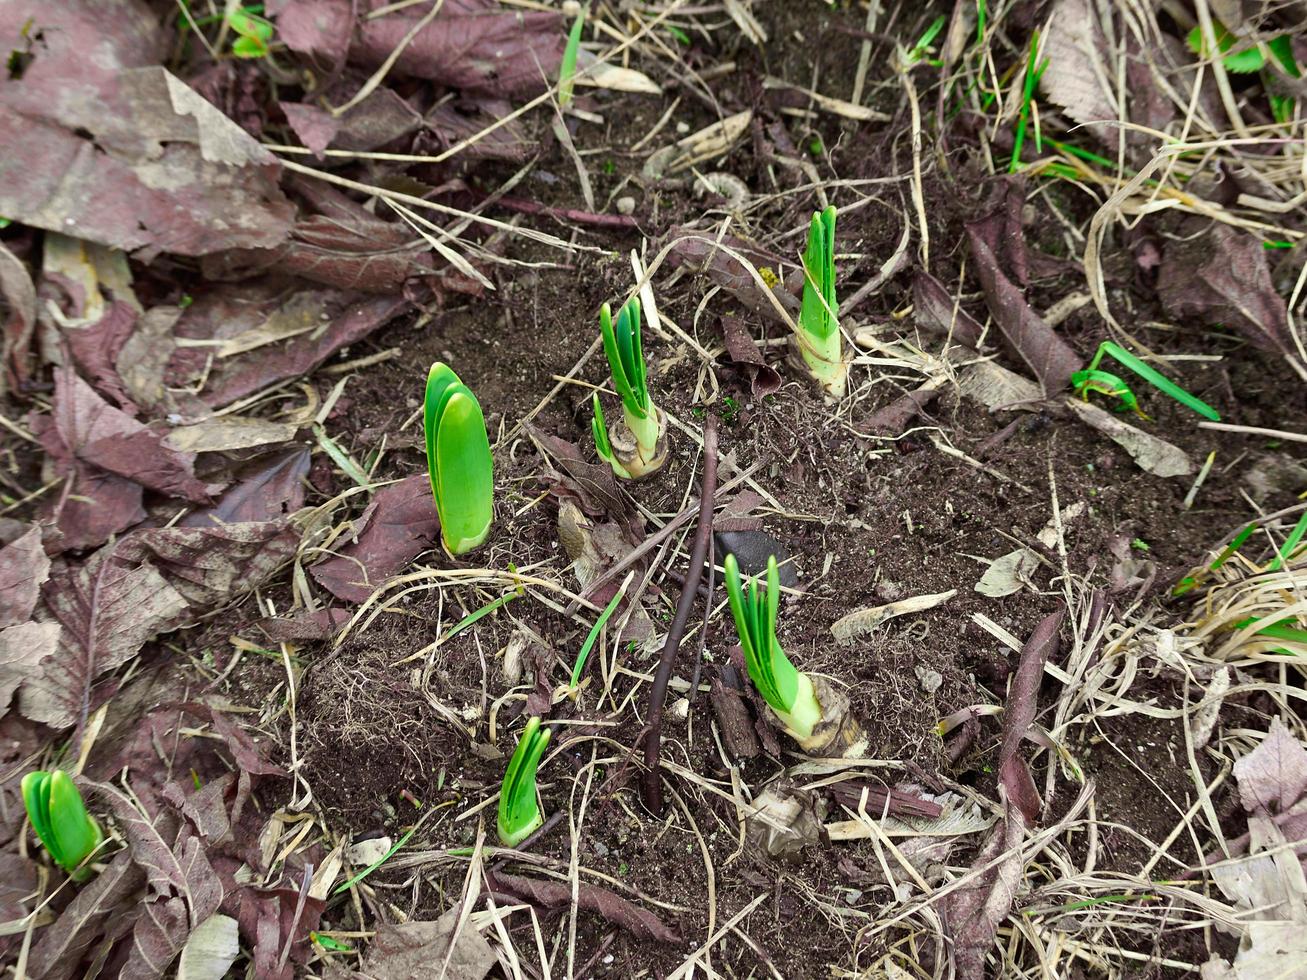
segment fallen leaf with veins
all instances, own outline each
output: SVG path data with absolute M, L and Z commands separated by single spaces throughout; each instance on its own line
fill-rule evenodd
M 6 133 L 8 151 L 0 168 L 0 214 L 25 224 L 130 251 L 145 248 L 193 256 L 232 247 L 270 247 L 285 239 L 294 210 L 278 186 L 280 163 L 252 137 L 158 63 L 165 52 L 158 19 L 137 0 L 69 0 L 55 5 L 36 0 L 15 0 L 0 8 L 0 36 L 16 38 L 29 20 L 41 28 L 41 52 L 19 77 L 0 88 L 0 125 Z
M 461 910 L 456 906 L 443 914 L 435 921 L 413 920 L 396 925 L 382 924 L 368 950 L 364 963 L 364 974 L 396 980 L 421 980 L 437 972 L 448 980 L 481 980 L 498 962 L 494 950 L 469 920 L 455 933 Z
M 0 550 L 0 627 L 12 626 L 29 621 L 40 595 L 40 587 L 49 577 L 50 561 L 43 548 L 40 528 L 32 525 L 28 530 Z
M 552 910 L 569 907 L 575 902 L 576 908 L 597 913 L 613 924 L 622 928 L 637 938 L 674 944 L 681 943 L 681 937 L 654 914 L 624 899 L 607 889 L 581 882 L 574 901 L 572 884 L 492 872 L 486 872 L 486 886 L 491 892 Z
M 1186 222 L 1190 234 L 1167 243 L 1158 275 L 1157 291 L 1167 315 L 1178 318 L 1194 318 L 1205 324 L 1235 328 L 1258 348 L 1292 357 L 1297 353 L 1289 327 L 1285 300 L 1273 287 L 1266 251 L 1255 236 L 1214 221 L 1204 233 L 1194 235 L 1194 225 Z
M 420 553 L 438 545 L 439 520 L 432 498 L 429 476 L 424 473 L 418 473 L 378 490 L 364 512 L 354 523 L 354 536 L 340 539 L 334 549 L 335 555 L 311 567 L 310 572 L 314 579 L 336 597 L 349 602 L 363 602 L 390 577 L 404 568 Z

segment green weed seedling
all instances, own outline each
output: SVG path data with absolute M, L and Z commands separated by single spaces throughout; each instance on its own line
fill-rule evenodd
M 1036 64 L 1039 51 L 1039 33 L 1036 29 L 1032 34 L 1022 96 L 1022 101 L 1014 137 L 1013 148 L 1008 170 L 1011 174 L 1021 168 L 1021 155 L 1032 114 L 1031 106 L 1038 83 L 1049 64 L 1049 59 L 1045 58 L 1042 63 Z M 1042 152 L 1042 139 L 1038 125 L 1036 123 L 1035 138 L 1037 152 Z
M 1243 529 L 1218 555 L 1216 559 L 1204 570 L 1200 570 L 1196 575 L 1186 576 L 1173 588 L 1172 593 L 1174 597 L 1182 596 L 1200 585 L 1210 573 L 1215 572 L 1238 551 L 1255 530 L 1256 524 L 1250 524 Z
M 88 812 L 77 788 L 70 777 L 60 769 L 52 772 L 38 771 L 26 774 L 21 783 L 21 791 L 28 817 L 37 835 L 56 862 L 68 872 L 74 880 L 83 881 L 91 875 L 91 868 L 82 865 L 103 844 L 102 830 Z
M 597 452 L 612 468 L 616 476 L 625 479 L 639 479 L 653 474 L 665 464 L 668 454 L 666 417 L 654 404 L 649 394 L 641 331 L 641 303 L 634 296 L 623 306 L 614 322 L 608 303 L 604 304 L 600 312 L 601 333 L 614 387 L 622 400 L 623 416 L 622 421 L 607 428 L 597 395 L 593 399 L 594 417 L 592 427 Z
M 254 13 L 248 8 L 239 8 L 226 15 L 227 22 L 232 31 L 238 35 L 232 46 L 232 54 L 236 57 L 244 59 L 257 59 L 266 57 L 269 53 L 273 30 L 272 24 Z
M 942 63 L 939 59 L 926 58 L 933 50 L 932 45 L 948 20 L 947 15 L 940 15 L 931 24 L 912 47 L 903 56 L 903 63 L 906 68 L 922 63 L 938 68 Z
M 579 652 L 571 675 L 569 687 L 573 693 L 577 690 L 585 666 L 592 649 L 601 634 L 604 627 L 618 608 L 635 573 L 631 572 L 627 576 L 615 594 L 604 609 L 590 631 Z
M 497 823 L 497 831 L 500 842 L 506 847 L 516 847 L 542 825 L 543 819 L 538 806 L 536 778 L 537 770 L 551 736 L 550 728 L 542 728 L 540 717 L 533 717 L 528 722 L 507 767 L 501 787 Z
M 796 669 L 784 652 L 775 634 L 780 594 L 779 571 L 775 556 L 769 557 L 765 588 L 760 590 L 757 578 L 751 579 L 746 593 L 735 554 L 728 554 L 724 562 L 725 580 L 730 608 L 734 617 L 747 671 L 759 693 L 776 714 L 788 732 L 798 740 L 808 739 L 824 717 L 810 677 Z
M 1098 391 L 1120 398 L 1124 408 L 1132 409 L 1142 417 L 1147 418 L 1140 409 L 1133 393 L 1117 376 L 1097 369 L 1106 354 L 1149 383 L 1159 391 L 1205 418 L 1219 422 L 1220 416 L 1214 409 L 1173 382 L 1141 359 L 1112 341 L 1104 341 L 1087 367 L 1073 374 L 1070 380 L 1077 392 L 1087 399 L 1089 391 Z
M 844 394 L 849 366 L 843 356 L 835 283 L 834 250 L 836 207 L 829 206 L 822 211 L 812 214 L 807 245 L 803 257 L 805 278 L 796 344 L 807 371 L 831 397 L 839 398 Z
M 1296 104 L 1294 96 L 1277 94 L 1272 89 L 1271 77 L 1277 72 L 1292 79 L 1301 79 L 1302 72 L 1296 61 L 1293 50 L 1293 37 L 1289 34 L 1278 35 L 1261 42 L 1242 41 L 1217 20 L 1212 25 L 1217 48 L 1222 56 L 1221 61 L 1225 71 L 1236 74 L 1248 74 L 1260 72 L 1275 122 L 1282 124 L 1293 120 Z M 1211 58 L 1214 53 L 1208 48 L 1201 25 L 1192 29 L 1186 39 L 1190 50 L 1204 58 Z
M 585 19 L 586 12 L 583 7 L 578 13 L 570 30 L 559 70 L 558 101 L 560 108 L 565 109 L 572 101 L 574 89 L 574 81 L 581 37 Z
M 429 474 L 433 496 L 440 520 L 442 539 L 448 552 L 456 557 L 480 546 L 486 540 L 493 518 L 493 473 L 492 458 L 482 410 L 475 396 L 450 368 L 442 362 L 436 362 L 429 371 L 424 398 L 424 431 Z

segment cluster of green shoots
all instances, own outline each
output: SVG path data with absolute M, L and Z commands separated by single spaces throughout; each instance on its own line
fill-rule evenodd
M 464 554 L 480 546 L 488 535 L 493 517 L 493 475 L 492 460 L 484 418 L 476 397 L 446 364 L 437 361 L 429 370 L 424 399 L 424 435 L 431 489 L 440 520 L 442 538 L 446 550 L 453 556 Z
M 26 774 L 21 783 L 21 791 L 28 817 L 37 835 L 55 861 L 68 872 L 74 880 L 84 880 L 90 876 L 91 868 L 85 863 L 101 846 L 104 839 L 101 829 L 88 812 L 76 786 L 68 775 L 60 769 L 52 772 L 38 771 Z
M 666 417 L 654 404 L 649 393 L 641 330 L 641 303 L 634 296 L 625 303 L 615 321 L 606 302 L 600 310 L 600 329 L 613 383 L 622 403 L 622 419 L 611 427 L 607 426 L 598 394 L 594 394 L 592 432 L 598 455 L 611 466 L 616 476 L 623 479 L 638 479 L 654 474 L 667 460 Z
M 1143 419 L 1149 418 L 1139 406 L 1138 399 L 1125 382 L 1116 374 L 1098 369 L 1105 354 L 1149 383 L 1159 391 L 1195 412 L 1212 421 L 1219 421 L 1220 416 L 1214 409 L 1167 378 L 1140 358 L 1111 341 L 1104 341 L 1087 367 L 1072 374 L 1071 382 L 1077 393 L 1087 400 L 1090 392 L 1097 392 L 1119 400 L 1121 411 L 1130 410 Z
M 810 738 L 814 729 L 824 718 L 811 678 L 796 668 L 786 655 L 775 634 L 780 595 L 779 569 L 774 555 L 769 557 L 764 588 L 760 590 L 757 578 L 751 578 L 746 591 L 735 554 L 728 554 L 724 562 L 725 580 L 729 603 L 736 625 L 747 671 L 756 688 L 790 734 L 800 741 Z
M 822 211 L 814 213 L 811 220 L 807 245 L 803 257 L 804 285 L 797 333 L 795 339 L 802 360 L 810 374 L 830 396 L 837 398 L 844 394 L 849 367 L 843 356 L 835 284 L 834 245 L 836 210 L 834 206 L 829 206 Z

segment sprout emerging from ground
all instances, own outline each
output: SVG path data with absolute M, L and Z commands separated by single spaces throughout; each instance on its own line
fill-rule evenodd
M 528 722 L 507 767 L 500 791 L 497 827 L 499 840 L 505 847 L 515 847 L 541 826 L 543 822 L 537 800 L 536 772 L 552 734 L 548 728 L 542 729 L 540 717 L 533 717 Z
M 606 428 L 597 396 L 594 401 L 595 415 L 593 426 L 597 453 L 609 463 L 619 478 L 637 479 L 651 475 L 665 464 L 667 457 L 667 423 L 665 414 L 654 405 L 648 391 L 640 325 L 641 307 L 639 300 L 632 297 L 623 307 L 615 322 L 608 304 L 604 304 L 600 312 L 601 333 L 615 388 L 622 401 L 623 419 Z
M 52 772 L 36 771 L 25 775 L 20 786 L 29 819 L 36 833 L 55 861 L 76 880 L 83 880 L 90 875 L 92 869 L 80 867 L 85 860 L 101 846 L 103 835 L 97 823 L 88 813 L 80 793 L 70 777 L 60 769 Z
M 433 496 L 439 516 L 444 546 L 451 555 L 460 555 L 479 547 L 487 537 L 493 517 L 493 478 L 492 459 L 483 414 L 476 397 L 446 364 L 438 362 L 431 366 L 427 381 L 424 404 L 424 423 L 426 452 Z
M 829 205 L 824 211 L 813 213 L 808 242 L 803 258 L 805 276 L 801 309 L 795 343 L 806 368 L 830 396 L 837 398 L 843 396 L 849 367 L 844 359 L 838 319 L 838 303 L 835 293 L 834 243 L 836 208 Z
M 769 557 L 765 589 L 760 592 L 758 579 L 751 579 L 746 592 L 735 555 L 729 553 L 724 561 L 725 581 L 731 610 L 734 616 L 748 674 L 762 697 L 776 714 L 787 731 L 801 742 L 810 738 L 824 716 L 810 677 L 796 669 L 784 652 L 776 637 L 776 623 L 780 593 L 779 571 L 775 556 Z

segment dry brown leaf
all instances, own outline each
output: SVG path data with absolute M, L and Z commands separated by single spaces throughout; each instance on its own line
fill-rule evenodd
M 495 952 L 476 928 L 467 922 L 455 935 L 460 910 L 456 907 L 446 912 L 434 921 L 413 920 L 397 925 L 382 924 L 368 950 L 362 975 L 389 980 L 423 980 L 437 973 L 447 980 L 481 980 L 498 962 Z M 434 964 L 442 964 L 444 968 L 436 971 Z
M 1052 12 L 1044 38 L 1041 58 L 1048 58 L 1048 64 L 1040 79 L 1040 85 L 1050 100 L 1063 108 L 1067 116 L 1079 124 L 1118 120 L 1118 114 L 1113 93 L 1114 71 L 1109 69 L 1104 59 L 1107 43 L 1092 0 L 1059 0 Z M 1115 145 L 1108 128 L 1103 126 L 1088 126 L 1090 130 L 1105 142 Z
M 955 589 L 944 593 L 921 595 L 891 602 L 883 605 L 856 610 L 843 616 L 832 625 L 831 630 L 837 642 L 849 644 L 858 636 L 870 632 L 883 623 L 898 616 L 926 611 L 947 602 L 957 594 Z
M 137 0 L 69 0 L 54 5 L 38 0 L 16 0 L 0 7 L 0 37 L 17 38 L 29 20 L 41 30 L 40 54 L 0 89 L 0 124 L 7 136 L 7 149 L 0 174 L 0 213 L 15 221 L 126 250 L 150 248 L 187 255 L 200 255 L 230 247 L 271 247 L 286 237 L 294 210 L 278 187 L 279 165 L 274 157 L 246 132 L 157 63 L 165 53 L 158 18 Z
M 288 441 L 294 437 L 298 427 L 294 424 L 273 422 L 262 419 L 230 415 L 217 417 L 189 425 L 179 426 L 169 431 L 162 441 L 164 447 L 186 453 L 223 452 L 250 448 Z
M 1178 447 L 1141 429 L 1128 424 L 1110 413 L 1079 398 L 1069 396 L 1064 401 L 1085 423 L 1107 436 L 1128 452 L 1137 464 L 1146 471 L 1160 477 L 1188 476 L 1193 474 L 1196 468 L 1192 460 Z

